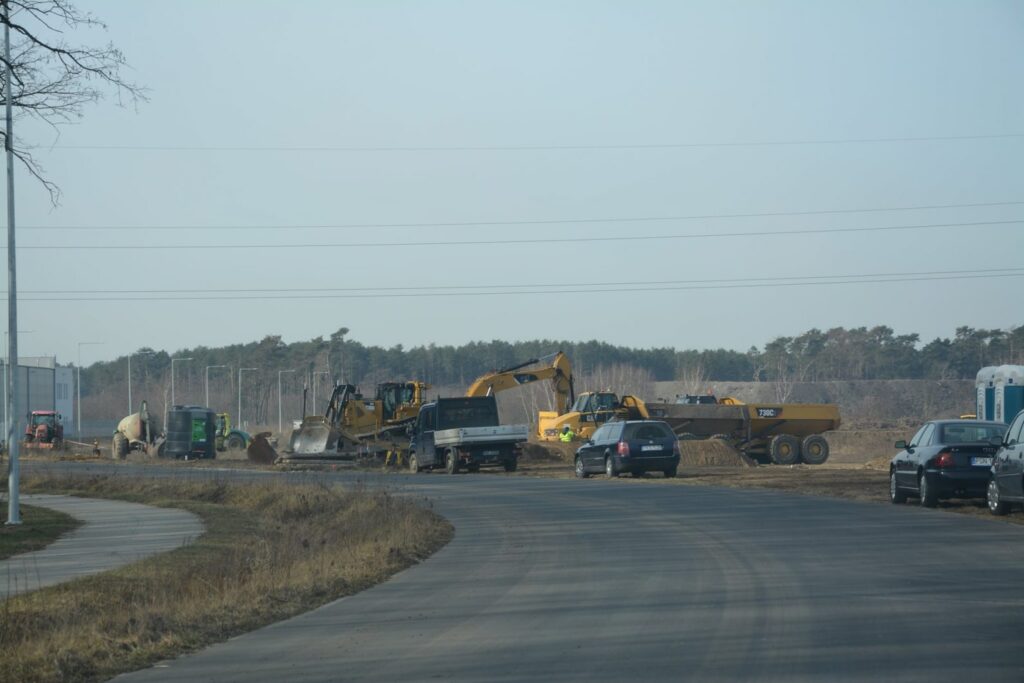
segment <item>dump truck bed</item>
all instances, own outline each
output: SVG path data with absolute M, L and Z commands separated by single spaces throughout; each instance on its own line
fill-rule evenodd
M 442 447 L 457 446 L 461 447 L 501 443 L 515 443 L 527 441 L 529 436 L 529 427 L 525 425 L 499 425 L 484 427 L 464 427 L 441 430 L 434 433 L 434 443 L 436 447 Z
M 738 437 L 755 438 L 781 433 L 802 437 L 837 429 L 840 423 L 839 407 L 832 404 L 700 404 L 646 403 L 649 416 L 666 421 L 678 435 L 691 435 L 702 438 L 718 435 L 733 435 Z

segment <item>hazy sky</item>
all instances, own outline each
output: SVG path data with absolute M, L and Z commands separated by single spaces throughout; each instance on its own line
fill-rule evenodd
M 1010 1 L 661 2 L 203 1 L 151 2 L 100 0 L 87 4 L 110 28 L 82 40 L 111 40 L 125 51 L 135 79 L 151 88 L 151 101 L 132 111 L 104 103 L 59 135 L 32 125 L 20 128 L 64 194 L 57 209 L 23 171 L 18 176 L 20 322 L 22 355 L 49 354 L 74 362 L 80 340 L 105 343 L 82 348 L 86 364 L 144 346 L 169 349 L 243 342 L 278 333 L 288 342 L 327 334 L 344 325 L 363 343 L 410 345 L 546 337 L 653 346 L 745 348 L 813 327 L 889 324 L 899 331 L 949 337 L 957 326 L 1018 326 L 1021 276 L 791 287 L 784 278 L 1024 268 L 1024 222 L 881 231 L 598 241 L 605 238 L 1024 221 L 1024 204 L 858 213 L 526 224 L 508 222 L 765 214 L 1024 201 L 1024 3 Z M 217 295 L 251 297 L 240 301 L 152 300 L 156 297 L 195 297 L 212 290 L 262 290 Z M 32 301 L 40 290 L 57 290 L 56 298 L 145 297 L 143 301 Z M 466 245 L 458 242 L 532 239 L 566 242 Z M 818 140 L 847 141 L 833 144 L 737 145 Z M 153 249 L 157 245 L 209 245 L 204 249 Z M 385 242 L 421 243 L 413 246 L 350 246 Z M 91 226 L 129 226 L 134 230 L 83 230 Z M 251 250 L 257 244 L 314 246 Z M 512 285 L 533 293 L 496 294 Z M 413 223 L 408 227 L 343 227 Z

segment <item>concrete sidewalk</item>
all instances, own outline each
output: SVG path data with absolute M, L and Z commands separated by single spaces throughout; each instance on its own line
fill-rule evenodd
M 198 516 L 184 510 L 155 507 L 127 502 L 56 495 L 33 494 L 20 497 L 25 504 L 46 507 L 66 513 L 84 522 L 82 526 L 41 550 L 22 554 L 0 561 L 0 597 L 7 597 L 119 567 L 151 555 L 171 550 L 191 542 L 205 530 Z

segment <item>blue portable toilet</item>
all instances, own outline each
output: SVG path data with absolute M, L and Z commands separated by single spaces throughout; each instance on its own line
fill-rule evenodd
M 997 368 L 994 378 L 994 419 L 1001 422 L 1008 423 L 1024 408 L 1024 366 L 1017 366 L 1005 365 Z
M 981 369 L 977 374 L 976 383 L 976 409 L 975 413 L 978 419 L 985 420 L 994 420 L 994 409 L 995 375 L 998 368 L 994 366 L 990 366 Z

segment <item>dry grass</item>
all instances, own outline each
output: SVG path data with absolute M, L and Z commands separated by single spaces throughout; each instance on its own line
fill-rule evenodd
M 5 559 L 17 554 L 38 550 L 48 545 L 64 534 L 80 526 L 81 522 L 62 512 L 45 508 L 20 504 L 21 524 L 13 526 L 0 525 L 0 559 Z M 0 524 L 6 520 L 6 500 L 3 504 L 3 512 L 0 516 Z
M 122 499 L 188 509 L 200 515 L 208 530 L 194 544 L 114 571 L 9 599 L 0 606 L 0 681 L 100 680 L 220 641 L 370 587 L 427 556 L 449 540 L 453 530 L 445 520 L 383 490 L 275 483 L 188 482 L 134 478 L 52 478 L 27 480 L 25 489 Z

